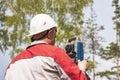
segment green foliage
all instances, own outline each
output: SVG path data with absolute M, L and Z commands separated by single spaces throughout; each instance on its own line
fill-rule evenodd
M 93 1 L 91 0 L 1 0 L 5 2 L 0 4 L 7 6 L 5 7 L 7 7 L 5 11 L 3 12 L 8 12 L 2 15 L 6 15 L 4 17 L 4 25 L 3 29 L 0 33 L 1 37 L 0 39 L 4 41 L 0 45 L 1 47 L 0 47 L 2 52 L 9 49 L 10 47 L 12 50 L 11 54 L 12 56 L 12 57 L 21 50 L 15 51 L 18 49 L 23 49 L 23 48 L 19 46 L 26 46 L 29 41 L 30 41 L 28 37 L 27 39 L 26 36 L 28 33 L 29 28 L 30 20 L 34 15 L 41 13 L 46 13 L 52 16 L 57 22 L 59 26 L 58 29 L 59 30 L 57 34 L 58 34 L 57 39 L 57 43 L 58 45 L 62 42 L 66 41 L 67 38 L 72 37 L 78 35 L 79 35 L 82 33 L 81 29 L 80 29 L 83 22 L 83 8 L 87 6 L 88 6 L 89 3 Z M 3 34 L 5 35 L 7 36 L 3 36 Z M 5 46 L 1 46 L 4 44 Z
M 106 60 L 113 59 L 111 58 L 116 58 L 116 44 L 112 42 L 113 43 L 108 44 L 110 45 L 105 48 L 106 49 L 101 48 L 100 53 L 99 55 L 102 56 L 100 57 Z M 120 49 L 119 50 L 120 52 Z M 120 55 L 119 54 L 119 56 L 120 56 Z
M 96 67 L 95 63 L 92 61 L 88 61 L 89 69 L 89 71 L 93 71 L 91 70 Z
M 0 21 L 3 22 L 4 22 L 4 19 L 6 7 L 4 5 L 5 2 L 2 0 L 0 2 Z
M 114 23 L 115 23 L 116 37 L 116 46 L 115 50 L 117 51 L 115 51 L 116 55 L 116 59 L 115 57 L 116 61 L 116 65 L 117 65 L 116 71 L 116 75 L 118 80 L 120 79 L 119 75 L 120 76 L 119 68 L 120 69 L 118 66 L 119 66 L 119 59 L 120 53 L 119 55 L 120 51 L 119 47 L 120 37 L 119 39 L 120 35 L 120 19 L 119 21 L 120 17 L 120 9 L 119 0 L 113 0 L 112 4 L 114 4 L 111 6 L 115 7 L 114 13 L 115 15 L 113 18 Z
M 7 36 L 8 36 L 8 32 L 7 29 L 9 28 L 5 27 L 4 28 L 5 17 L 6 5 L 4 0 L 1 0 L 0 3 L 0 51 L 2 52 L 6 50 L 7 48 L 8 50 L 8 46 L 5 44 L 9 44 L 7 41 L 9 40 Z
M 116 59 L 116 51 L 117 47 L 116 49 L 116 44 L 112 42 L 104 49 L 102 48 L 100 52 L 100 55 L 102 59 L 108 60 L 112 59 Z M 116 72 L 118 71 L 115 71 L 116 70 L 118 69 L 116 68 L 120 68 L 120 66 L 118 65 L 114 66 L 112 66 L 111 70 L 113 71 L 107 71 L 98 73 L 97 75 L 103 76 L 107 76 L 105 77 L 110 78 L 110 74 L 111 75 L 116 75 Z M 120 53 L 120 48 L 118 48 L 119 50 Z M 120 55 L 120 54 L 118 55 L 119 57 Z M 119 73 L 119 75 L 120 75 L 120 74 Z M 111 80 L 112 79 L 110 79 L 110 80 Z M 114 71 L 113 70 L 114 69 Z
M 106 77 L 108 80 L 112 80 L 111 79 L 110 75 L 113 75 L 117 72 L 111 71 L 102 71 L 104 72 L 99 72 L 95 75 L 102 77 Z
M 119 0 L 113 0 L 112 2 L 112 6 L 116 8 L 115 9 L 114 12 L 115 16 L 113 16 L 112 20 L 113 20 L 116 26 L 116 32 L 117 30 L 119 37 L 120 35 L 120 20 L 119 22 L 120 16 L 120 9 Z
M 114 66 L 110 69 L 112 70 L 118 67 L 120 68 L 120 66 Z

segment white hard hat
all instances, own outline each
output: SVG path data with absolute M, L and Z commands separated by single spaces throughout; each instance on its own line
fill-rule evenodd
M 39 14 L 35 16 L 34 16 L 30 23 L 30 28 L 29 35 L 27 36 L 31 36 L 39 33 L 47 30 L 51 28 L 59 26 L 57 24 L 49 15 L 45 14 Z

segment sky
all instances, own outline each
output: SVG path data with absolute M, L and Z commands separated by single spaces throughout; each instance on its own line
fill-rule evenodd
M 4 72 L 5 74 L 5 69 L 6 69 L 8 64 L 10 61 L 9 55 L 3 55 L 1 52 L 0 54 L 0 80 L 3 80 Z
M 94 0 L 94 4 L 93 8 L 97 16 L 97 21 L 98 25 L 104 25 L 105 29 L 105 30 L 100 33 L 101 36 L 103 36 L 103 39 L 104 37 L 106 42 L 105 42 L 102 44 L 106 46 L 111 42 L 115 42 L 115 33 L 116 35 L 115 30 L 112 29 L 116 26 L 113 24 L 112 18 L 114 15 L 113 10 L 114 12 L 114 8 L 112 6 L 112 0 Z M 3 80 L 3 76 L 2 72 L 3 74 L 7 66 L 10 61 L 10 59 L 8 55 L 2 55 L 0 52 L 0 80 Z M 107 68 L 111 65 L 106 65 L 102 66 L 102 63 L 105 64 L 109 62 L 101 62 L 101 64 L 99 64 L 101 67 L 97 69 L 102 70 L 109 69 Z M 90 13 L 88 12 L 90 12 L 87 8 L 85 12 L 85 17 L 88 18 Z M 96 59 L 100 59 L 99 57 Z
M 116 36 L 115 37 L 116 33 L 115 30 L 112 29 L 116 27 L 115 26 L 112 20 L 112 18 L 114 15 L 114 7 L 112 7 L 112 0 L 94 0 L 95 2 L 94 8 L 96 12 L 97 17 L 98 16 L 97 20 L 100 25 L 104 25 L 105 27 L 105 29 L 101 34 L 105 39 L 106 40 L 105 45 L 106 45 L 111 42 L 115 42 Z
M 99 25 L 103 25 L 105 29 L 105 30 L 102 31 L 98 34 L 104 38 L 105 42 L 103 42 L 103 45 L 106 46 L 111 42 L 115 42 L 116 36 L 115 37 L 116 33 L 115 30 L 112 29 L 116 27 L 115 26 L 112 20 L 112 18 L 114 15 L 114 7 L 112 7 L 112 0 L 94 0 L 94 3 L 93 8 L 97 17 L 96 20 L 96 21 L 98 24 Z M 90 15 L 90 9 L 86 9 L 85 12 L 85 18 L 87 19 Z

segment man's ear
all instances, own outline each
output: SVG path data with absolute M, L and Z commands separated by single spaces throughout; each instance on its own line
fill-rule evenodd
M 53 32 L 54 34 L 53 30 L 49 30 L 47 37 L 49 39 L 53 39 L 54 35 Z

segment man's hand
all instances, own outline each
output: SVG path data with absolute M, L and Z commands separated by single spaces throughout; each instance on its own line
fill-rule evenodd
M 88 68 L 88 61 L 87 60 L 83 60 L 83 61 L 78 60 L 78 65 L 79 69 L 83 71 L 84 72 L 86 72 Z

